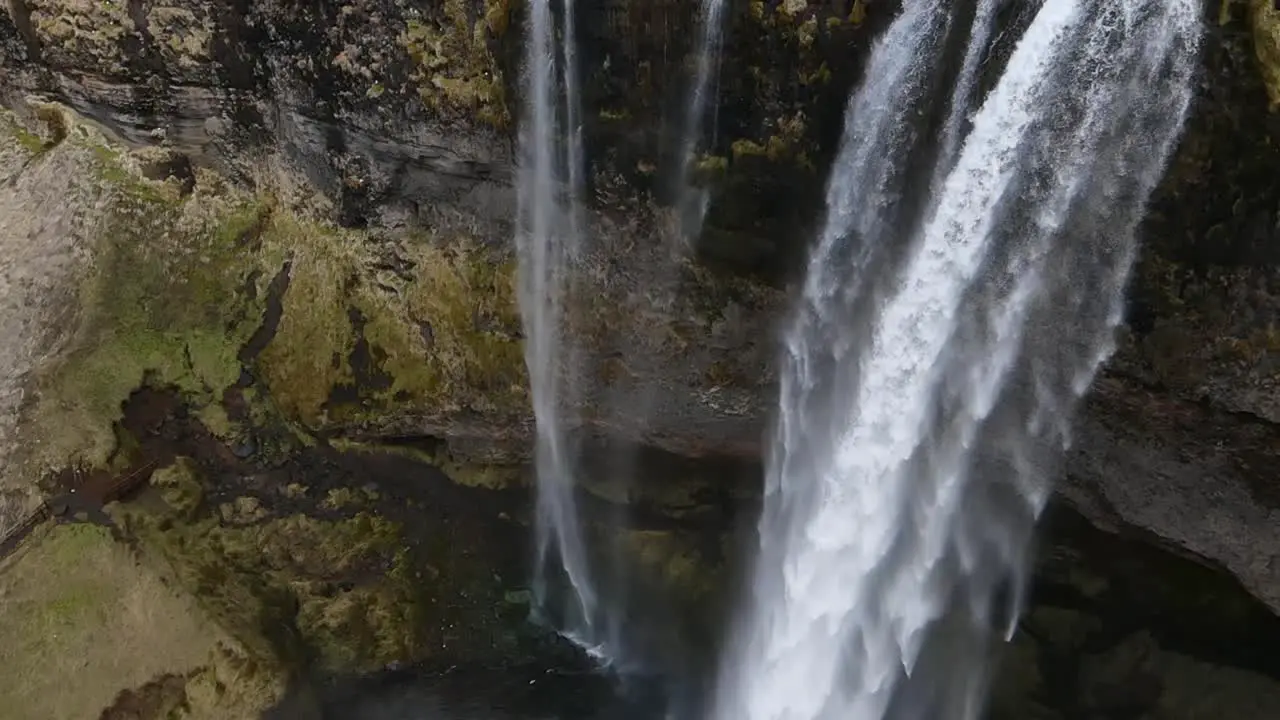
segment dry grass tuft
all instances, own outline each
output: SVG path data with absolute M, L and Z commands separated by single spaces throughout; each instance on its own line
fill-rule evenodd
M 189 598 L 178 595 L 137 561 L 128 549 L 114 542 L 105 528 L 89 525 L 61 525 L 38 531 L 21 550 L 0 565 L 0 698 L 4 699 L 3 717 L 96 720 L 122 689 L 138 687 L 163 673 L 188 674 L 206 667 L 212 656 L 216 661 L 221 632 L 208 621 Z

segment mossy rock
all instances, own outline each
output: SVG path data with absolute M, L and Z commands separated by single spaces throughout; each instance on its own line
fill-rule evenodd
M 208 194 L 198 187 L 193 196 L 183 197 L 178 183 L 150 181 L 140 175 L 136 158 L 118 150 L 101 137 L 78 126 L 65 142 L 87 148 L 93 157 L 85 182 L 99 188 L 101 219 L 91 243 L 92 262 L 80 286 L 75 332 L 68 350 L 38 379 L 36 400 L 29 405 L 26 431 L 34 439 L 28 457 L 37 472 L 71 465 L 102 467 L 117 448 L 112 424 L 121 416 L 121 404 L 133 390 L 146 383 L 178 387 L 199 412 L 214 406 L 242 372 L 238 353 L 261 322 L 265 289 L 264 271 L 276 262 L 269 251 L 250 252 L 245 246 L 270 212 L 270 201 L 238 193 Z
M 393 662 L 407 662 L 418 656 L 417 591 L 410 579 L 400 527 L 378 515 L 364 511 L 320 519 L 300 513 L 275 515 L 263 512 L 259 503 L 229 502 L 218 512 L 201 500 L 204 484 L 193 461 L 181 459 L 157 473 L 158 496 L 112 508 L 127 533 L 141 541 L 143 548 L 166 561 L 183 587 L 199 599 L 211 616 L 261 659 L 291 665 L 303 663 L 314 669 L 334 673 L 367 672 Z M 250 513 L 233 512 L 249 506 Z
M 246 193 L 200 174 L 189 195 L 179 182 L 146 180 L 138 158 L 78 124 L 66 141 L 92 158 L 84 181 L 101 197 L 89 271 L 83 276 L 73 315 L 75 331 L 69 346 L 37 380 L 38 391 L 27 407 L 28 466 L 33 477 L 68 466 L 107 467 L 119 450 L 115 429 L 124 400 L 140 386 L 175 388 L 215 435 L 229 439 L 244 433 L 243 423 L 277 416 L 306 433 L 333 425 L 364 425 L 407 414 L 445 420 L 459 413 L 477 413 L 500 419 L 525 415 L 527 395 L 519 316 L 514 296 L 514 259 L 465 234 L 433 235 L 424 232 L 389 238 L 334 227 L 284 208 L 269 192 Z M 266 381 L 261 387 L 240 388 L 253 417 L 232 419 L 223 404 L 227 391 L 240 383 L 246 370 Z M 280 307 L 269 323 L 266 311 L 272 302 Z M 36 153 L 35 139 L 17 145 Z
M 498 129 L 506 129 L 511 123 L 503 74 L 491 48 L 503 38 L 510 24 L 511 12 L 509 0 L 483 0 L 477 8 L 471 0 L 443 0 L 436 12 L 427 17 L 408 19 L 400 40 L 411 61 L 411 76 L 417 86 L 419 96 L 426 105 L 447 118 L 475 119 Z
M 342 438 L 335 438 L 330 442 L 333 447 L 347 453 L 383 453 L 401 456 L 438 469 L 451 481 L 465 487 L 493 490 L 507 490 L 526 487 L 528 479 L 528 470 L 523 464 L 513 463 L 476 462 L 455 457 L 446 442 L 439 442 L 430 450 L 415 447 L 356 441 Z M 360 502 L 360 498 L 354 497 L 354 493 L 340 492 L 338 497 L 347 502 Z
M 1271 0 L 1249 0 L 1255 51 L 1260 70 L 1273 108 L 1280 106 L 1280 11 Z M 1224 0 L 1225 5 L 1230 0 Z
M 333 424 L 359 425 L 389 414 L 415 413 L 438 418 L 464 412 L 483 413 L 499 417 L 523 414 L 527 395 L 518 313 L 514 298 L 514 263 L 463 236 L 449 242 L 419 234 L 395 246 L 402 272 L 378 271 L 378 257 L 362 235 L 288 220 L 292 271 L 279 328 L 261 355 L 260 366 L 275 401 L 289 416 L 314 429 Z

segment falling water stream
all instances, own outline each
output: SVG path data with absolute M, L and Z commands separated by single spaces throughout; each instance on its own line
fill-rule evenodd
M 680 153 L 680 172 L 678 184 L 681 233 L 687 238 L 697 237 L 708 207 L 709 196 L 706 189 L 692 185 L 692 175 L 700 143 L 714 144 L 715 111 L 714 92 L 721 62 L 724 31 L 724 12 L 727 0 L 701 0 L 700 5 L 700 30 L 696 49 L 696 60 L 694 76 L 686 104 Z M 711 136 L 707 137 L 706 125 L 711 127 Z M 708 124 L 709 110 L 711 117 Z
M 1200 31 L 1198 0 L 1046 0 L 1026 5 L 1032 14 L 1006 60 L 992 52 L 997 16 L 1009 0 L 974 0 L 964 22 L 950 0 L 904 0 L 902 10 L 873 49 L 861 87 L 849 99 L 841 145 L 828 183 L 825 222 L 813 245 L 804 284 L 783 339 L 779 399 L 752 587 L 726 649 L 710 713 L 719 720 L 947 720 L 981 715 L 990 639 L 1010 633 L 1018 615 L 1031 533 L 1068 435 L 1070 413 L 1112 348 L 1138 222 L 1179 133 L 1190 99 Z M 608 634 L 598 630 L 604 599 L 592 579 L 573 493 L 574 462 L 568 435 L 577 354 L 564 328 L 564 302 L 583 235 L 583 163 L 572 0 L 565 0 L 558 20 L 548 0 L 529 4 L 528 81 L 520 139 L 519 210 L 520 298 L 537 431 L 539 604 L 557 609 L 565 635 L 609 658 Z M 704 0 L 698 63 L 686 110 L 681 181 L 687 185 L 719 62 L 725 1 Z M 938 99 L 947 105 L 932 124 L 920 120 Z M 688 193 L 699 226 L 706 196 Z M 952 68 L 946 48 L 964 49 Z
M 574 419 L 565 415 L 575 409 L 581 380 L 574 372 L 580 361 L 572 338 L 566 331 L 565 297 L 572 295 L 576 261 L 581 257 L 586 222 L 583 210 L 584 166 L 574 0 L 562 0 L 558 13 L 549 0 L 533 0 L 529 9 L 525 64 L 527 84 L 520 138 L 519 211 L 517 242 L 520 259 L 520 304 L 526 332 L 526 353 L 536 425 L 537 527 L 535 593 L 538 606 L 569 637 L 606 664 L 624 664 L 626 598 L 601 598 L 601 579 L 593 571 L 573 493 L 577 459 L 568 435 Z M 688 104 L 682 141 L 682 228 L 695 234 L 705 210 L 705 195 L 689 186 L 689 169 L 700 140 L 718 66 L 724 0 L 704 0 L 695 76 Z M 621 568 L 610 568 L 615 585 L 623 574 Z
M 517 185 L 518 197 L 517 249 L 519 256 L 519 301 L 526 334 L 525 349 L 536 427 L 535 459 L 537 482 L 536 554 L 534 587 L 536 603 L 565 633 L 588 648 L 597 645 L 594 629 L 599 603 L 590 570 L 574 495 L 575 462 L 567 433 L 571 424 L 564 415 L 576 406 L 572 397 L 576 359 L 571 339 L 565 335 L 565 304 L 584 231 L 581 206 L 583 190 L 581 136 L 572 0 L 567 0 L 558 22 L 562 42 L 556 42 L 557 22 L 549 0 L 531 1 L 525 63 L 527 86 L 520 135 L 521 160 Z
M 1046 469 L 1066 440 L 1065 418 L 1109 351 L 1131 258 L 1135 225 L 1181 128 L 1189 100 L 1199 32 L 1199 4 L 1190 0 L 1048 0 L 1040 5 L 991 91 L 965 128 L 963 109 L 979 64 L 972 40 L 946 125 L 923 221 L 912 225 L 895 214 L 904 193 L 900 163 L 914 141 L 911 117 L 940 42 L 951 27 L 945 0 L 906 0 L 903 10 L 873 51 L 865 82 L 850 101 L 845 138 L 829 184 L 827 221 L 813 252 L 802 297 L 785 339 L 778 426 L 770 460 L 753 592 L 728 653 L 716 698 L 716 717 L 726 720 L 873 720 L 883 718 L 970 718 L 980 713 L 984 654 L 977 651 L 941 664 L 921 655 L 926 648 L 949 651 L 939 636 L 958 632 L 979 646 L 988 629 L 1007 632 L 1016 613 L 1024 556 L 1034 518 L 1044 502 Z M 865 278 L 884 274 L 885 242 L 908 248 L 881 291 L 862 290 Z M 994 3 L 981 3 L 970 33 L 984 46 Z M 866 325 L 849 322 L 856 306 L 874 308 Z

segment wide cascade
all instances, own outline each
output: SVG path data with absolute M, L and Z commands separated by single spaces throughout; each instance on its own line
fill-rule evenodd
M 564 301 L 571 291 L 572 265 L 579 252 L 584 229 L 581 206 L 583 193 L 581 136 L 572 0 L 565 0 L 560 13 L 553 13 L 550 0 L 533 0 L 529 6 L 525 66 L 527 78 L 519 145 L 517 248 L 519 256 L 519 301 L 526 336 L 525 349 L 536 427 L 535 459 L 537 482 L 536 552 L 534 587 L 538 606 L 571 637 L 589 648 L 599 644 L 596 629 L 599 603 L 587 556 L 574 495 L 575 456 L 570 446 L 571 418 L 565 416 L 574 409 L 575 351 L 565 331 Z
M 1200 4 L 1192 0 L 1049 0 L 1024 6 L 1009 31 L 1019 33 L 1011 47 L 991 38 L 997 0 L 980 0 L 963 23 L 950 0 L 905 0 L 903 9 L 873 51 L 863 84 L 849 101 L 842 147 L 829 180 L 826 222 L 812 252 L 803 291 L 785 334 L 778 419 L 769 462 L 756 571 L 719 678 L 714 715 L 725 720 L 840 720 L 972 718 L 981 713 L 987 638 L 1009 631 L 1017 615 L 1027 545 L 1067 435 L 1069 413 L 1110 351 L 1131 260 L 1136 226 L 1180 130 L 1189 101 L 1199 39 Z M 922 132 L 922 102 L 941 93 L 951 100 L 932 132 Z M 964 48 L 959 64 L 942 60 L 944 47 Z

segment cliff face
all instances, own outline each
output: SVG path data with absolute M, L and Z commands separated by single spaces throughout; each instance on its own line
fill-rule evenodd
M 213 564 L 210 577 L 257 577 L 265 561 L 240 551 L 273 536 L 324 545 L 288 511 L 325 517 L 339 535 L 360 516 L 360 503 L 293 498 L 268 470 L 308 452 L 393 448 L 444 470 L 457 482 L 494 489 L 520 486 L 531 426 L 512 283 L 513 119 L 518 107 L 521 6 L 497 0 L 311 2 L 220 0 L 13 0 L 0 18 L 0 95 L 26 122 L 9 128 L 15 182 L 68 183 L 39 206 L 2 213 L 35 217 L 63 200 L 86 209 L 58 228 L 9 225 L 15 238 L 40 238 L 69 260 L 54 280 L 63 302 L 24 326 L 61 330 L 32 335 L 30 356 L 55 356 L 27 380 L 21 453 L 11 453 L 5 484 L 16 493 L 63 467 L 127 469 L 147 458 L 195 457 L 193 477 L 225 495 L 196 501 L 193 527 L 217 514 L 229 561 L 190 557 L 193 545 L 170 533 L 150 534 L 161 553 L 183 566 Z M 741 2 L 733 3 L 713 145 L 695 167 L 713 202 L 696 246 L 682 245 L 671 209 L 684 89 L 690 78 L 695 3 L 602 0 L 582 5 L 581 31 L 594 238 L 573 323 L 592 359 L 583 381 L 589 432 L 598 442 L 627 440 L 657 453 L 749 463 L 758 459 L 771 399 L 772 330 L 785 308 L 785 290 L 821 210 L 822 183 L 835 152 L 845 99 L 870 41 L 894 11 L 883 3 Z M 1151 207 L 1121 350 L 1085 406 L 1059 493 L 1101 527 L 1139 536 L 1234 573 L 1254 595 L 1280 611 L 1280 495 L 1272 469 L 1280 460 L 1280 291 L 1279 122 L 1268 107 L 1277 97 L 1276 14 L 1266 1 L 1206 4 L 1209 31 L 1199 96 L 1178 156 Z M 293 558 L 254 598 L 320 573 L 311 563 L 342 566 L 304 594 L 307 644 L 386 607 L 422 607 L 398 586 L 349 597 L 332 589 L 360 577 L 361 564 L 396 563 L 400 530 L 364 528 L 360 557 Z M 200 421 L 163 446 L 149 446 L 122 422 L 122 404 L 142 385 L 172 390 Z M 710 498 L 750 496 L 750 479 L 734 487 L 641 482 L 639 499 L 671 518 Z M 673 574 L 700 539 L 689 526 L 646 526 L 644 551 L 661 573 Z M 191 497 L 171 488 L 156 517 L 127 519 L 139 535 L 171 526 Z M 379 662 L 419 655 L 422 647 L 384 646 L 381 628 L 356 628 Z M 510 584 L 470 578 L 475 597 L 502 598 Z M 619 499 L 615 488 L 591 480 L 588 490 L 605 502 Z M 313 651 L 333 667 L 359 667 L 321 649 Z M 260 518 L 239 497 L 277 506 Z M 104 139 L 75 115 L 105 128 Z

